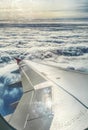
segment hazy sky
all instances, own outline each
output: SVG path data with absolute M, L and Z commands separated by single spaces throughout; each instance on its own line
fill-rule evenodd
M 7 19 L 16 19 L 21 18 L 34 19 L 38 18 L 36 19 L 45 18 L 57 18 L 74 17 L 84 17 L 86 18 L 88 14 L 88 0 L 0 0 L 0 20 Z

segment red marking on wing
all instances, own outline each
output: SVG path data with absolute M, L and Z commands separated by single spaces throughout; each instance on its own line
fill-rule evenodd
M 17 62 L 18 65 L 21 61 L 21 59 L 15 58 L 15 59 Z

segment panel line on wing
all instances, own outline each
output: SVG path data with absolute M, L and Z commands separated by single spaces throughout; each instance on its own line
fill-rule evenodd
M 83 106 L 87 109 L 88 109 L 88 106 L 87 106 L 76 97 L 71 93 L 64 88 L 62 87 L 52 80 L 48 78 L 48 79 L 58 86 L 60 88 L 71 96 L 76 100 Z
M 25 75 L 27 79 L 30 83 L 32 86 L 33 88 L 33 85 L 30 78 L 29 78 L 23 69 L 22 70 L 22 71 Z
M 28 93 L 29 92 L 34 91 L 34 89 L 30 89 L 32 90 L 25 91 L 24 94 Z
M 50 115 L 44 115 L 39 117 L 33 118 L 29 120 L 26 120 L 30 122 L 31 121 L 35 120 L 46 117 L 51 117 L 52 116 L 53 118 L 53 114 L 48 114 Z

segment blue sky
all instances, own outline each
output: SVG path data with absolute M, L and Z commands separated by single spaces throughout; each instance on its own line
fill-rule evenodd
M 51 18 L 87 18 L 88 16 L 87 17 L 88 11 L 88 0 L 0 0 L 0 20 L 7 19 L 11 20 L 12 19 L 24 18 L 33 19 Z

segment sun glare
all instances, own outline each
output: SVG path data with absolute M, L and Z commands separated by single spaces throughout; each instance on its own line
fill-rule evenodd
M 4 1 L 0 1 L 0 14 L 1 18 L 0 19 L 3 18 L 4 18 L 8 17 L 14 19 L 14 16 L 15 15 L 16 15 L 15 17 L 20 18 L 20 17 L 25 18 L 25 17 L 30 19 L 39 18 L 54 18 L 71 17 L 75 17 L 79 16 L 78 17 L 82 15 L 82 11 L 81 13 L 76 10 L 81 9 L 77 7 L 82 6 L 83 3 L 82 2 L 78 2 L 75 0 L 48 0 L 49 1 L 45 0 L 6 0 L 8 1 L 2 0 Z M 8 15 L 9 13 L 9 16 Z M 83 15 L 84 17 L 84 14 Z

